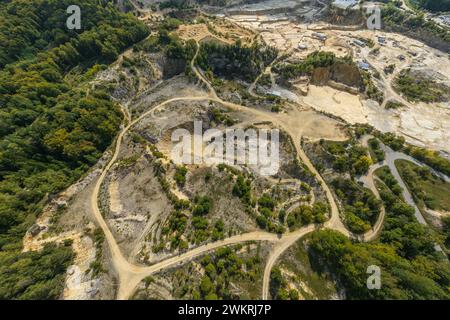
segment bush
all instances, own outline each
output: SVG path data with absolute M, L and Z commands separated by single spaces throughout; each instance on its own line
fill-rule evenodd
M 335 189 L 337 195 L 341 202 L 345 216 L 345 222 L 352 232 L 360 234 L 368 231 L 375 222 L 380 213 L 381 203 L 370 190 L 362 187 L 353 181 L 348 179 L 338 178 L 332 181 L 332 184 Z
M 336 231 L 326 230 L 313 233 L 310 241 L 311 255 L 315 264 L 319 265 L 322 270 L 331 270 L 346 291 L 347 299 L 427 299 L 449 299 L 450 296 L 446 288 L 450 282 L 449 261 L 440 261 L 425 255 L 418 259 L 411 261 L 399 256 L 391 245 L 383 244 L 371 244 L 353 243 L 343 235 Z M 381 290 L 367 290 L 367 267 L 371 265 L 377 265 L 383 270 Z
M 237 180 L 234 186 L 232 191 L 233 195 L 240 198 L 244 203 L 249 204 L 250 204 L 251 198 L 251 181 L 247 179 L 245 179 L 243 175 L 239 174 L 237 178 Z
M 193 211 L 193 215 L 200 216 L 207 215 L 210 211 L 213 203 L 211 198 L 205 196 L 203 197 L 197 197 L 193 200 L 195 205 Z
M 174 179 L 178 186 L 182 187 L 185 185 L 186 181 L 186 176 L 188 171 L 186 167 L 182 166 L 178 166 L 176 169 L 175 176 L 174 174 Z

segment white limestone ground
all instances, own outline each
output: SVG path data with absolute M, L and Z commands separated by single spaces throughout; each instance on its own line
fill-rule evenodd
M 374 101 L 362 100 L 359 96 L 339 91 L 329 87 L 309 86 L 309 92 L 307 96 L 299 99 L 305 104 L 309 105 L 315 109 L 338 116 L 350 123 L 369 123 L 379 130 L 385 132 L 394 132 L 405 137 L 408 142 L 420 146 L 450 152 L 450 147 L 448 143 L 450 136 L 450 103 L 416 103 L 408 102 L 392 88 L 393 81 L 400 71 L 407 68 L 418 69 L 430 74 L 432 78 L 450 86 L 450 59 L 446 54 L 430 47 L 416 40 L 397 34 L 382 31 L 358 30 L 338 30 L 326 24 L 320 24 L 310 25 L 289 21 L 285 15 L 273 14 L 254 14 L 249 11 L 228 17 L 233 21 L 244 26 L 261 32 L 263 40 L 268 44 L 277 48 L 281 51 L 288 51 L 291 60 L 301 59 L 317 50 L 330 51 L 341 57 L 351 53 L 356 61 L 367 61 L 373 71 L 379 72 L 383 77 L 378 82 L 381 91 L 385 91 L 386 100 L 401 100 L 408 107 L 395 110 L 387 110 Z M 352 41 L 360 38 L 372 39 L 376 45 L 372 48 L 355 46 Z M 326 42 L 315 39 L 312 34 L 319 31 L 327 36 Z M 395 64 L 395 72 L 390 75 L 385 75 L 383 69 L 391 64 Z M 378 44 L 378 36 L 386 38 L 386 43 L 382 45 Z M 379 54 L 373 54 L 373 49 L 377 49 Z M 289 96 L 289 100 L 293 101 L 297 100 Z

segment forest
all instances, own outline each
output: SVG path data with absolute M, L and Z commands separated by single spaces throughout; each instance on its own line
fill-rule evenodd
M 351 179 L 337 178 L 331 182 L 337 196 L 342 204 L 346 224 L 351 231 L 357 234 L 362 234 L 370 230 L 375 223 L 380 213 L 381 204 L 370 190 L 362 187 Z
M 0 42 L 0 115 L 2 120 L 0 124 L 0 260 L 23 265 L 25 269 L 39 268 L 40 259 L 30 259 L 28 254 L 21 253 L 23 235 L 41 212 L 46 201 L 81 177 L 99 158 L 115 137 L 121 123 L 122 115 L 119 108 L 106 93 L 93 88 L 86 90 L 87 86 L 83 81 L 89 80 L 97 70 L 114 61 L 123 50 L 140 41 L 148 35 L 147 27 L 132 16 L 119 12 L 110 1 L 80 0 L 45 0 L 27 1 L 14 0 L 0 2 Z M 61 279 L 50 272 L 39 277 L 25 271 L 12 268 L 0 273 L 0 298 L 17 299 L 22 297 L 42 299 L 58 297 L 57 285 L 48 279 Z M 82 12 L 82 29 L 75 32 L 66 29 L 66 7 L 74 4 L 80 5 Z M 56 258 L 62 251 L 57 248 L 50 248 L 45 253 L 46 259 L 56 259 L 58 274 L 64 274 L 68 259 Z M 7 285 L 10 281 L 22 283 L 20 290 Z M 78 74 L 76 82 L 65 77 L 70 73 Z
M 380 194 L 386 208 L 385 224 L 378 241 L 370 243 L 357 243 L 353 242 L 340 233 L 329 230 L 318 231 L 313 234 L 310 243 L 311 248 L 310 257 L 322 272 L 329 270 L 338 278 L 339 282 L 346 290 L 347 299 L 450 299 L 449 287 L 450 283 L 450 266 L 448 260 L 434 248 L 436 238 L 429 229 L 419 224 L 415 218 L 413 208 L 408 205 L 399 197 L 394 194 L 384 185 L 380 185 L 381 189 Z M 367 277 L 367 268 L 370 264 L 380 267 L 382 285 L 380 290 L 368 290 L 366 285 Z
M 434 169 L 445 174 L 446 175 L 450 175 L 450 161 L 444 156 L 440 154 L 440 152 L 407 144 L 404 137 L 395 135 L 394 133 L 385 133 L 375 132 L 375 135 L 385 144 L 391 148 L 395 151 L 401 151 L 428 165 Z
M 214 43 L 205 43 L 201 44 L 200 52 L 197 58 L 197 63 L 204 71 L 212 71 L 215 75 L 229 79 L 233 79 L 238 78 L 250 82 L 254 81 L 257 77 L 264 69 L 268 65 L 276 58 L 277 54 L 275 48 L 265 47 L 256 43 L 249 47 L 242 45 L 239 40 L 235 45 L 225 45 Z
M 383 6 L 382 11 L 383 25 L 386 30 L 401 33 L 423 42 L 430 46 L 446 52 L 450 52 L 450 31 L 440 26 L 435 22 L 426 20 L 422 14 L 416 14 L 403 11 L 390 4 Z M 441 2 L 439 1 L 429 1 L 432 2 Z
M 442 11 L 442 12 L 446 11 L 450 11 L 450 0 L 437 0 L 439 1 L 433 0 L 412 0 L 411 3 L 416 7 L 425 9 L 434 12 L 438 12 Z

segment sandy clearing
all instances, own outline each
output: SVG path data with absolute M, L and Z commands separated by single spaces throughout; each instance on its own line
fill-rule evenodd
M 308 96 L 304 97 L 303 101 L 317 110 L 332 114 L 341 118 L 350 123 L 367 123 L 367 119 L 361 102 L 358 96 L 350 94 L 346 92 L 340 91 L 327 86 L 320 87 L 310 84 Z
M 117 181 L 113 180 L 109 185 L 110 209 L 113 214 L 113 215 L 117 216 L 121 214 L 123 210 L 123 207 L 120 201 L 119 189 L 119 185 Z
M 428 105 L 423 103 L 412 105 L 406 109 L 404 108 L 396 110 L 388 110 L 381 108 L 377 103 L 370 101 L 363 101 L 363 111 L 367 116 L 367 121 L 377 129 L 383 132 L 396 132 L 402 134 L 409 143 L 419 146 L 429 148 L 450 152 L 450 146 L 448 142 L 450 139 L 450 109 L 436 105 Z

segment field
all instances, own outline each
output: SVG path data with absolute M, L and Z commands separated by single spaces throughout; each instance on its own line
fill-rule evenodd
M 450 212 L 450 197 L 448 196 L 450 193 L 450 183 L 445 182 L 426 171 L 408 161 L 398 160 L 396 164 L 400 174 L 415 198 L 421 208 L 426 208 L 444 213 Z

